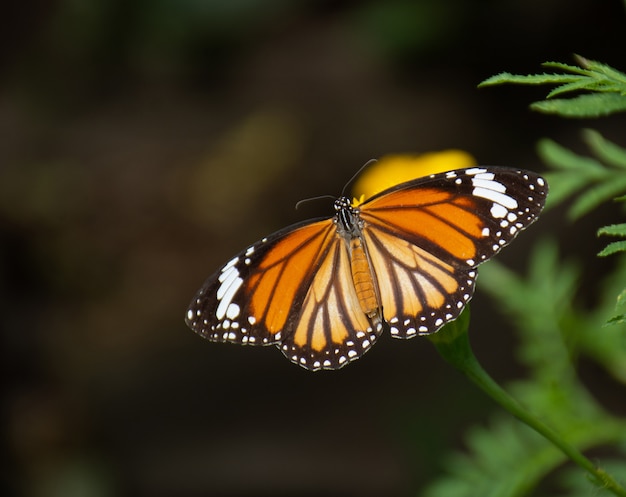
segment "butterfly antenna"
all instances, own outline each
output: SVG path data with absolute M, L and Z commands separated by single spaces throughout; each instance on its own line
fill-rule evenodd
M 335 197 L 331 195 L 321 195 L 319 196 L 318 196 L 302 199 L 297 202 L 295 206 L 295 209 L 297 209 L 303 204 L 307 202 L 320 200 L 321 199 L 325 199 L 329 198 L 335 201 Z
M 347 188 L 362 172 L 366 168 L 377 161 L 377 159 L 370 159 L 363 165 L 359 169 L 344 186 L 342 190 L 341 195 L 343 197 Z M 313 197 L 302 199 L 297 202 L 295 206 L 296 211 L 302 204 L 308 202 L 323 199 L 329 198 L 336 201 L 336 197 L 329 195 L 321 195 Z
M 359 169 L 344 186 L 342 190 L 341 195 L 342 197 L 345 196 L 345 192 L 349 185 L 351 185 L 358 176 L 368 167 L 372 164 L 378 161 L 376 160 L 378 159 L 371 159 L 366 162 L 366 163 L 362 165 Z

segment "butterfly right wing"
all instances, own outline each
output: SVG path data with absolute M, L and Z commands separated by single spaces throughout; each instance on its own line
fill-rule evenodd
M 379 283 L 383 312 L 389 323 L 392 337 L 407 338 L 436 332 L 445 323 L 456 319 L 473 294 L 477 266 L 492 257 L 537 219 L 543 208 L 548 191 L 548 184 L 537 174 L 519 169 L 490 167 L 477 167 L 438 174 L 405 183 L 374 196 L 361 206 L 361 216 L 365 224 L 363 231 L 373 268 Z

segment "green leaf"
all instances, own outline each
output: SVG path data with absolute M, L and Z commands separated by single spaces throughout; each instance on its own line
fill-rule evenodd
M 580 155 L 548 139 L 541 139 L 538 144 L 538 154 L 547 165 L 557 171 L 546 174 L 546 178 L 551 186 L 551 190 L 547 205 L 549 209 L 561 203 L 568 197 L 582 190 L 569 209 L 568 213 L 569 219 L 576 219 L 586 214 L 601 204 L 617 197 L 626 199 L 626 173 L 626 150 L 607 140 L 595 131 L 585 130 L 584 137 L 591 149 L 598 158 Z
M 580 77 L 555 74 L 518 75 L 506 72 L 505 72 L 492 76 L 478 84 L 478 88 L 510 83 L 515 84 L 540 85 L 543 84 L 563 84 L 578 81 Z
M 589 188 L 578 197 L 572 205 L 568 213 L 570 219 L 577 219 L 590 212 L 602 204 L 610 200 L 626 190 L 626 175 L 615 177 L 610 181 L 603 182 Z
M 582 66 L 587 69 L 595 73 L 604 74 L 609 78 L 618 82 L 626 84 L 626 75 L 622 72 L 617 70 L 606 64 L 579 56 L 576 56 L 577 59 Z
M 563 73 L 520 75 L 504 72 L 489 78 L 480 83 L 478 87 L 506 84 L 545 85 L 559 85 L 547 94 L 547 99 L 531 104 L 531 110 L 574 118 L 595 117 L 626 111 L 626 74 L 604 64 L 577 56 L 580 67 L 557 62 L 547 62 L 542 65 L 547 68 L 563 71 Z M 591 92 L 581 94 L 572 98 L 558 99 L 553 99 L 555 96 L 574 92 Z
M 589 74 L 589 70 L 585 68 L 554 61 L 550 61 L 540 64 L 544 67 L 555 69 L 559 69 L 568 72 L 581 75 L 585 75 L 585 76 Z
M 605 277 L 599 280 L 593 290 L 597 303 L 593 308 L 586 311 L 575 320 L 571 324 L 577 347 L 581 353 L 592 359 L 609 373 L 612 377 L 626 385 L 626 327 L 621 325 L 606 327 L 606 323 L 617 314 L 622 314 L 623 309 L 617 306 L 623 305 L 626 298 L 626 292 L 624 288 L 626 280 L 626 254 L 620 253 L 613 256 L 613 270 Z
M 548 139 L 543 139 L 538 142 L 537 148 L 542 160 L 552 167 L 565 170 L 571 169 L 584 171 L 587 176 L 592 176 L 599 179 L 607 176 L 606 168 L 597 160 L 589 157 L 581 156 L 564 147 L 552 140 Z
M 563 455 L 532 431 L 515 420 L 498 415 L 487 427 L 480 426 L 472 428 L 468 431 L 465 442 L 468 449 L 454 453 L 444 462 L 446 473 L 419 494 L 423 497 L 520 497 L 529 495 L 534 487 L 548 474 L 561 465 L 564 459 Z M 575 411 L 557 414 L 564 414 L 560 428 L 570 434 L 570 439 L 580 447 L 591 447 L 605 443 L 616 443 L 623 439 L 625 426 L 611 421 L 602 416 L 584 418 Z M 571 470 L 583 477 L 588 476 L 577 467 Z
M 598 233 L 597 231 L 598 236 L 602 235 L 626 237 L 626 222 L 621 224 L 615 224 L 606 226 L 599 228 Z
M 586 89 L 589 85 L 589 81 L 586 79 L 578 79 L 578 78 L 573 81 L 559 86 L 547 94 L 547 98 L 550 99 L 557 95 L 559 95 L 568 92 Z
M 616 93 L 594 93 L 582 95 L 569 99 L 559 99 L 539 101 L 532 104 L 530 109 L 549 114 L 557 114 L 564 117 L 585 118 L 605 116 L 613 113 L 626 111 L 626 97 Z
M 621 241 L 613 242 L 607 245 L 603 250 L 598 253 L 598 256 L 605 257 L 614 254 L 618 252 L 626 252 L 626 239 Z
M 610 141 L 605 139 L 601 134 L 594 130 L 588 129 L 583 131 L 583 138 L 595 155 L 605 163 L 608 165 L 626 169 L 626 149 L 623 148 Z
M 550 192 L 548 198 L 547 197 L 546 209 L 550 209 L 561 204 L 566 199 L 575 193 L 583 189 L 589 182 L 587 178 L 582 175 L 561 173 L 548 173 L 544 175 L 550 187 Z
M 622 314 L 615 316 L 610 319 L 605 323 L 604 327 L 608 327 L 609 326 L 622 324 L 626 323 L 626 314 Z
M 498 416 L 486 427 L 474 427 L 467 433 L 466 440 L 468 453 L 455 452 L 445 463 L 447 474 L 428 487 L 420 494 L 424 497 L 513 497 L 527 495 L 550 470 L 563 461 L 563 456 L 535 433 L 512 418 Z
M 536 244 L 529 256 L 529 268 L 526 276 L 522 277 L 509 270 L 497 261 L 491 261 L 481 266 L 479 291 L 487 291 L 502 312 L 515 324 L 523 340 L 517 352 L 520 360 L 539 378 L 559 378 L 563 380 L 571 373 L 570 352 L 563 342 L 561 332 L 564 318 L 574 315 L 570 304 L 579 282 L 580 269 L 568 260 L 561 260 L 555 240 L 545 240 Z M 537 347 L 537 343 L 541 343 L 541 347 Z

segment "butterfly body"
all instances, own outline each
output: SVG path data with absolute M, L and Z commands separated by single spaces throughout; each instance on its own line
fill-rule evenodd
M 192 301 L 186 317 L 188 327 L 211 341 L 245 344 L 277 345 L 290 360 L 310 370 L 337 369 L 363 355 L 386 328 L 394 338 L 407 338 L 432 333 L 458 316 L 473 294 L 477 266 L 491 257 L 536 219 L 544 205 L 548 187 L 542 177 L 527 171 L 504 168 L 469 168 L 429 176 L 398 185 L 376 195 L 355 208 L 345 196 L 335 200 L 335 214 L 332 218 L 312 220 L 283 229 L 250 246 L 209 277 Z
M 337 235 L 343 239 L 348 250 L 353 284 L 362 311 L 375 325 L 382 324 L 382 310 L 376 281 L 362 235 L 363 223 L 358 209 L 352 207 L 350 200 L 346 197 L 341 197 L 336 200 L 334 205 L 336 213 L 334 219 Z

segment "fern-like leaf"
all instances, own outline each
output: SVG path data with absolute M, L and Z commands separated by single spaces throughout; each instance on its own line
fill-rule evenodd
M 594 93 L 581 95 L 570 99 L 558 99 L 539 101 L 530 105 L 531 109 L 548 114 L 555 114 L 563 117 L 580 118 L 594 118 L 609 115 L 614 113 L 626 111 L 626 98 L 622 94 L 610 93 Z
M 466 438 L 467 452 L 452 454 L 445 463 L 445 474 L 428 487 L 421 493 L 422 497 L 520 497 L 526 495 L 541 481 L 565 461 L 565 456 L 536 433 L 513 418 L 499 415 L 486 427 L 475 427 L 468 431 Z M 560 420 L 560 429 L 568 429 L 569 439 L 579 447 L 585 448 L 606 443 L 623 442 L 625 425 L 608 418 L 583 418 L 574 411 L 568 414 L 563 411 L 558 412 L 566 417 Z M 623 462 L 618 470 L 625 471 Z M 578 467 L 575 472 L 584 475 Z
M 604 138 L 601 134 L 594 130 L 588 129 L 583 131 L 583 138 L 592 151 L 601 161 L 609 166 L 626 169 L 626 149 Z
M 625 237 L 626 239 L 626 223 L 620 223 L 622 224 L 617 224 L 605 226 L 598 230 L 598 235 L 616 236 Z
M 599 62 L 577 56 L 576 59 L 581 66 L 575 66 L 557 62 L 547 62 L 542 65 L 547 68 L 563 71 L 563 73 L 548 73 L 528 75 L 518 75 L 506 72 L 493 76 L 481 82 L 478 86 L 483 87 L 504 84 L 549 85 L 559 85 L 548 93 L 545 100 L 531 104 L 531 109 L 541 112 L 559 115 L 565 117 L 581 118 L 596 117 L 626 111 L 626 74 Z M 565 99 L 553 99 L 558 95 L 570 94 L 574 92 L 589 92 Z
M 584 190 L 572 203 L 568 211 L 568 215 L 571 220 L 577 219 L 590 212 L 601 204 L 623 195 L 626 190 L 626 150 L 604 138 L 597 131 L 585 130 L 582 137 L 588 145 L 595 157 L 579 155 L 549 139 L 543 139 L 538 144 L 538 152 L 542 159 L 553 171 L 546 175 L 551 188 L 548 206 L 550 208 L 563 202 L 566 198 Z
M 623 224 L 611 225 L 603 227 L 598 230 L 598 236 L 604 235 L 621 237 L 626 238 L 626 224 L 622 223 Z M 603 257 L 614 254 L 618 252 L 626 252 L 626 240 L 622 240 L 610 243 L 597 255 Z

